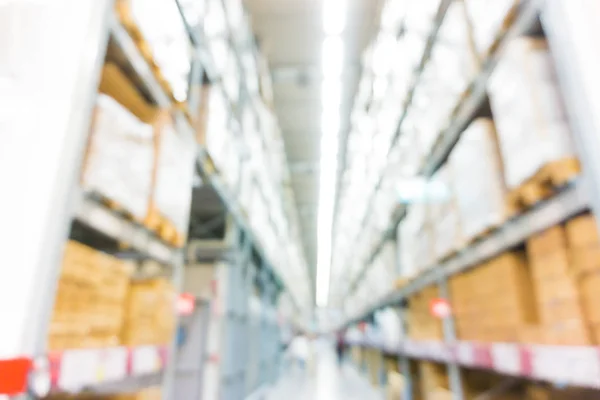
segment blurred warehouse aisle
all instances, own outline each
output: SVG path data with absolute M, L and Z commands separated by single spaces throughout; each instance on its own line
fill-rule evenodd
M 348 363 L 339 369 L 333 350 L 327 346 L 320 346 L 315 350 L 314 370 L 301 371 L 293 369 L 285 374 L 267 396 L 265 400 L 383 400 L 383 395 L 369 384 L 366 378 Z

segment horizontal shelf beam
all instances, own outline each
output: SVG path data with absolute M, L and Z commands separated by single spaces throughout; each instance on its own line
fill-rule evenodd
M 117 241 L 128 244 L 137 251 L 155 260 L 168 265 L 174 265 L 182 261 L 182 254 L 181 250 L 173 247 L 160 240 L 155 234 L 143 226 L 126 219 L 117 212 L 96 201 L 82 193 L 78 203 L 75 216 L 76 220 L 93 229 Z

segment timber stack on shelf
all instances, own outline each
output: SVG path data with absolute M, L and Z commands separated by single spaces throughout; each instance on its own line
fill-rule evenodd
M 8 156 L 1 159 L 2 171 L 23 171 L 18 180 L 7 180 L 6 193 L 22 193 L 21 180 L 41 182 L 35 200 L 7 205 L 14 210 L 31 209 L 27 213 L 3 214 L 5 225 L 20 240 L 3 239 L 7 262 L 21 265 L 16 274 L 2 274 L 3 293 L 14 293 L 11 301 L 2 300 L 2 315 L 6 316 L 0 348 L 0 394 L 84 398 L 111 394 L 103 399 L 172 399 L 177 354 L 174 335 L 178 318 L 176 307 L 184 272 L 184 248 L 189 241 L 192 192 L 198 179 L 213 190 L 243 235 L 248 250 L 260 263 L 261 278 L 269 288 L 269 301 L 275 305 L 285 283 L 295 280 L 288 269 L 291 263 L 304 270 L 293 206 L 282 191 L 287 172 L 264 65 L 256 48 L 241 1 L 209 2 L 206 9 L 185 1 L 165 1 L 150 5 L 140 0 L 95 1 L 78 1 L 67 22 L 60 22 L 61 29 L 36 29 L 49 21 L 61 21 L 62 6 L 49 4 L 42 12 L 10 3 L 2 12 L 11 20 L 27 21 L 27 34 L 16 38 L 15 48 L 28 49 L 21 54 L 11 53 L 8 63 L 45 66 L 43 75 L 22 67 L 22 81 L 37 88 L 29 102 L 31 115 L 47 122 L 43 129 L 32 130 L 21 111 L 22 122 L 14 124 L 17 141 L 8 141 Z M 277 320 L 261 316 L 261 328 L 271 331 L 267 381 L 275 376 Z M 308 288 L 297 286 L 289 292 L 294 314 L 300 309 L 294 299 Z M 233 160 L 247 159 L 242 154 L 252 154 L 252 169 L 232 164 Z M 228 46 L 226 60 L 217 60 L 222 45 Z M 241 58 L 239 42 L 252 43 Z M 232 41 L 223 39 L 212 30 L 226 31 Z M 21 234 L 23 226 L 32 227 L 31 233 Z M 34 143 L 35 151 L 23 150 Z
M 398 314 L 401 340 L 392 350 L 386 343 L 367 337 L 348 339 L 352 345 L 396 354 L 403 396 L 407 399 L 432 398 L 422 391 L 423 386 L 441 388 L 438 398 L 471 399 L 488 392 L 507 399 L 596 398 L 600 384 L 600 361 L 597 356 L 598 334 L 598 224 L 600 176 L 593 153 L 598 149 L 592 104 L 596 91 L 578 96 L 590 83 L 576 71 L 589 68 L 582 60 L 590 49 L 590 37 L 574 29 L 581 24 L 593 25 L 589 16 L 598 12 L 590 5 L 543 1 L 495 1 L 467 0 L 422 2 L 395 20 L 384 17 L 379 37 L 366 54 L 361 87 L 354 106 L 353 126 L 350 135 L 346 187 L 342 187 L 334 263 L 343 289 L 335 295 L 348 316 L 343 327 L 374 320 L 372 329 L 388 329 L 376 322 L 379 312 L 392 309 Z M 400 254 L 393 262 L 399 274 L 388 276 L 388 282 L 401 277 L 403 285 L 378 292 L 379 300 L 373 300 L 373 292 L 364 291 L 378 254 L 392 242 Z M 444 194 L 426 193 L 417 201 L 402 182 L 421 176 L 447 189 Z M 391 43 L 417 51 L 420 57 L 383 58 Z M 365 160 L 385 154 L 390 162 L 365 176 Z M 380 206 L 381 191 L 401 201 Z M 400 105 L 401 111 L 391 118 L 384 105 Z M 358 143 L 365 135 L 383 143 L 379 146 Z M 381 121 L 392 121 L 391 134 Z

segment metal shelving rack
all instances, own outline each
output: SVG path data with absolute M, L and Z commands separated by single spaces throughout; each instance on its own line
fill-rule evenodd
M 378 310 L 389 307 L 400 307 L 401 330 L 403 339 L 398 347 L 388 348 L 382 343 L 374 343 L 363 340 L 355 344 L 398 356 L 399 369 L 407 381 L 402 399 L 412 399 L 408 359 L 425 359 L 447 364 L 451 389 L 456 400 L 463 399 L 459 366 L 491 370 L 502 374 L 566 385 L 600 387 L 600 361 L 595 347 L 526 345 L 509 343 L 477 343 L 456 341 L 453 316 L 444 318 L 444 342 L 420 342 L 406 339 L 403 307 L 407 297 L 429 285 L 438 285 L 442 298 L 448 298 L 447 283 L 448 278 L 470 268 L 495 255 L 520 245 L 533 234 L 560 223 L 582 212 L 590 210 L 597 216 L 600 211 L 600 170 L 597 159 L 600 143 L 595 134 L 598 122 L 593 111 L 598 89 L 586 87 L 582 78 L 588 76 L 598 64 L 597 54 L 589 57 L 591 33 L 588 29 L 565 31 L 566 19 L 592 22 L 585 10 L 591 4 L 583 2 L 531 1 L 520 3 L 514 23 L 497 38 L 494 52 L 483 62 L 481 71 L 457 106 L 450 124 L 442 132 L 434 148 L 421 169 L 422 175 L 431 176 L 444 161 L 468 124 L 473 118 L 485 99 L 487 81 L 507 40 L 534 29 L 540 21 L 550 45 L 558 71 L 559 81 L 570 118 L 572 131 L 583 168 L 582 176 L 551 198 L 507 222 L 502 226 L 460 251 L 449 259 L 422 273 L 405 286 L 390 293 L 374 305 L 347 319 L 342 326 L 351 326 L 365 320 Z M 405 213 L 401 208 L 393 217 L 389 227 L 374 250 L 370 260 L 374 259 L 386 242 L 397 241 L 396 230 Z M 353 291 L 369 267 L 368 263 L 350 286 Z M 588 39 L 588 47 L 575 45 Z
M 63 248 L 73 221 L 117 242 L 127 244 L 143 258 L 151 259 L 169 267 L 176 286 L 180 285 L 184 272 L 184 252 L 164 242 L 143 227 L 128 220 L 78 189 L 77 181 L 92 113 L 101 69 L 109 41 L 118 47 L 157 105 L 170 108 L 172 104 L 129 35 L 115 16 L 113 0 L 67 0 L 40 5 L 34 2 L 5 5 L 6 31 L 0 33 L 15 40 L 14 50 L 9 57 L 8 94 L 15 105 L 15 112 L 0 120 L 1 129 L 9 135 L 0 150 L 0 175 L 5 195 L 0 212 L 4 234 L 0 234 L 0 251 L 6 264 L 15 267 L 0 269 L 0 314 L 4 317 L 0 345 L 0 393 L 22 398 L 41 396 L 50 391 L 131 391 L 162 382 L 165 399 L 173 398 L 173 383 L 176 376 L 176 342 L 167 347 L 120 348 L 67 351 L 49 356 L 46 352 L 46 338 Z M 244 254 L 239 267 L 230 268 L 230 277 L 243 270 L 241 264 L 252 256 L 259 260 L 262 279 L 260 291 L 267 294 L 264 300 L 273 305 L 283 286 L 248 224 L 245 215 L 214 169 L 204 148 L 199 147 L 196 167 L 220 197 L 243 241 Z M 234 355 L 245 325 L 245 298 L 235 300 L 240 326 L 232 330 L 226 351 Z M 275 335 L 278 326 L 263 322 L 262 342 L 267 346 L 276 346 Z M 182 114 L 175 118 L 179 133 L 194 143 L 193 131 Z M 232 296 L 240 288 L 240 276 L 230 284 Z M 224 398 L 239 399 L 244 390 L 239 389 Z M 11 33 L 16 23 L 23 29 L 16 37 Z M 270 373 L 262 381 L 271 381 L 274 375 Z M 227 392 L 231 386 L 228 381 L 223 383 Z M 67 19 L 63 11 L 66 7 L 69 11 Z

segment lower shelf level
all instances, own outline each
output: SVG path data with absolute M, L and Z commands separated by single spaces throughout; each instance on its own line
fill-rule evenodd
M 124 347 L 70 350 L 51 353 L 46 356 L 35 358 L 23 358 L 7 360 L 0 360 L 0 394 L 11 395 L 30 393 L 40 397 L 50 393 L 78 393 L 82 392 L 107 393 L 119 393 L 135 391 L 160 384 L 163 371 L 167 361 L 167 346 L 141 346 L 139 347 Z
M 544 381 L 561 385 L 600 388 L 600 347 L 588 346 L 566 346 L 532 345 L 508 343 L 490 343 L 458 342 L 453 344 L 431 341 L 405 341 L 396 345 L 384 345 L 371 343 L 364 341 L 348 343 L 351 345 L 378 349 L 385 353 L 419 359 L 435 361 L 442 363 L 455 363 L 468 368 L 491 370 L 500 374 L 522 377 L 528 379 Z

